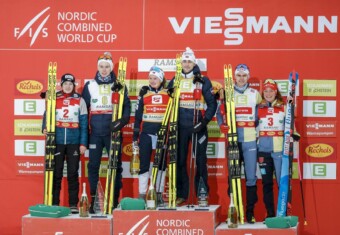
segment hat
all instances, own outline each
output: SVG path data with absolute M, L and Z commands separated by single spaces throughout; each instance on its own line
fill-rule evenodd
M 73 83 L 74 86 L 75 84 L 75 79 L 74 75 L 70 74 L 71 73 L 68 73 L 64 74 L 61 78 L 61 86 L 62 86 L 64 82 L 68 81 Z
M 264 81 L 264 85 L 263 87 L 264 89 L 269 88 L 270 88 L 275 91 L 279 90 L 278 89 L 277 85 L 275 81 L 271 79 L 267 79 Z
M 110 52 L 105 52 L 104 54 L 98 57 L 98 61 L 97 65 L 98 65 L 102 62 L 106 62 L 110 64 L 111 72 L 113 69 L 113 65 L 112 56 Z
M 163 82 L 164 78 L 164 73 L 162 69 L 156 66 L 152 66 L 150 69 L 149 75 L 155 75 L 158 79 L 159 77 L 160 82 Z
M 245 64 L 240 64 L 236 66 L 235 71 L 235 75 L 239 73 L 239 72 L 243 72 L 246 73 L 249 77 L 250 71 L 249 67 Z
M 186 51 L 183 52 L 182 57 L 182 61 L 186 60 L 191 61 L 194 63 L 196 63 L 196 59 L 194 53 L 192 49 L 188 47 L 186 47 Z

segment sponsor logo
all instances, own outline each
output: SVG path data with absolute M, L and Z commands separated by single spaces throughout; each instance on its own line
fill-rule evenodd
M 15 156 L 44 156 L 45 154 L 45 141 L 41 140 L 15 140 Z
M 224 12 L 224 16 L 217 16 L 195 17 L 187 16 L 178 18 L 173 16 L 168 17 L 169 22 L 175 34 L 196 34 L 213 35 L 219 34 L 224 35 L 223 45 L 230 46 L 242 45 L 244 38 L 244 34 L 252 35 L 265 34 L 305 34 L 309 35 L 318 34 L 324 34 L 326 31 L 333 34 L 338 32 L 337 26 L 338 22 L 338 16 L 308 16 L 308 18 L 301 16 L 278 16 L 274 17 L 268 16 L 245 16 L 244 8 L 227 8 Z M 193 32 L 189 32 L 189 29 L 193 29 Z
M 40 119 L 16 119 L 18 120 L 14 120 L 14 135 L 19 136 L 39 136 L 43 135 L 42 132 L 42 124 Z
M 25 160 L 17 160 L 16 163 L 17 175 L 42 175 L 44 172 L 44 163 L 41 162 L 43 161 Z
M 160 95 L 154 95 L 152 98 L 152 103 L 155 104 L 161 104 L 162 102 L 162 96 Z
M 15 99 L 14 104 L 14 114 L 17 115 L 26 115 L 39 116 L 43 115 L 43 114 L 45 110 L 45 100 L 41 99 Z
M 161 68 L 165 72 L 172 72 L 176 71 L 176 59 L 174 58 L 158 58 L 156 59 L 138 59 L 138 72 L 149 72 L 150 68 L 153 66 L 157 66 Z M 196 63 L 199 67 L 201 71 L 207 71 L 207 59 L 205 58 L 196 58 Z
M 30 47 L 35 43 L 36 39 L 40 36 L 44 38 L 48 37 L 48 29 L 44 26 L 49 18 L 50 16 L 48 13 L 47 17 L 45 13 L 51 8 L 47 7 L 40 12 L 31 19 L 23 28 L 19 28 L 19 27 L 14 28 L 14 36 L 17 40 L 21 38 L 22 36 L 26 34 L 31 38 Z M 33 26 L 34 26 L 37 25 L 37 26 L 34 32 Z
M 332 180 L 336 180 L 336 171 L 337 173 L 336 167 L 336 163 L 304 163 L 303 166 L 303 178 L 305 179 L 309 179 Z
M 324 158 L 329 156 L 333 154 L 334 150 L 333 147 L 327 144 L 315 143 L 317 144 L 312 144 L 306 147 L 305 151 L 307 155 L 312 157 L 319 158 Z
M 335 97 L 337 92 L 336 86 L 336 80 L 303 80 L 303 95 L 306 96 L 322 96 Z
M 336 101 L 334 100 L 304 100 L 303 103 L 303 116 L 306 117 L 336 117 Z
M 132 156 L 132 143 L 128 144 L 123 147 L 123 152 L 125 155 Z
M 38 93 L 42 91 L 43 87 L 42 83 L 39 82 L 34 80 L 26 80 L 22 81 L 21 80 L 18 84 L 17 82 L 16 88 L 20 93 L 27 94 L 34 94 Z
M 304 136 L 307 137 L 336 137 L 336 121 L 308 121 L 305 123 L 305 127 Z

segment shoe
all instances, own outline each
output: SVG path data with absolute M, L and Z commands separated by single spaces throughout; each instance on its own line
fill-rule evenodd
M 187 200 L 183 198 L 177 198 L 176 202 L 176 206 L 180 206 L 182 204 Z
M 70 207 L 71 213 L 72 214 L 79 214 L 79 210 L 78 209 L 76 206 L 72 206 Z
M 91 195 L 91 201 L 89 209 L 89 213 L 91 214 L 95 214 L 94 209 L 95 195 Z
M 164 207 L 165 205 L 164 206 L 165 203 L 164 202 L 162 193 L 158 192 L 160 193 L 157 193 L 157 206 L 160 207 Z
M 248 223 L 250 224 L 254 224 L 256 221 L 254 216 L 250 214 L 249 213 L 246 217 Z

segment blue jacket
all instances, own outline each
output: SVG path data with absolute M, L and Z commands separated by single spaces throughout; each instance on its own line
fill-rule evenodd
M 58 126 L 57 121 L 58 123 L 57 113 L 56 116 L 56 127 L 55 132 L 56 140 L 56 144 L 79 144 L 87 147 L 88 143 L 88 114 L 86 104 L 85 102 L 78 93 L 73 93 L 70 95 L 65 94 L 60 90 L 56 95 L 57 99 L 56 102 L 59 103 L 68 104 L 77 103 L 79 105 L 78 112 L 79 113 L 73 114 L 78 117 L 79 124 L 77 128 L 63 127 L 62 123 Z M 42 130 L 46 129 L 46 111 L 43 117 L 43 121 Z M 57 108 L 58 110 L 58 103 Z M 66 106 L 68 105 L 63 105 Z
M 94 82 L 95 82 L 97 86 L 104 85 L 109 85 L 110 91 L 112 86 L 116 81 L 116 76 L 112 71 L 110 75 L 110 79 L 106 82 L 104 82 L 98 79 L 98 71 L 93 81 L 89 81 L 85 84 L 82 95 L 84 99 L 89 110 L 91 135 L 100 136 L 104 136 L 111 135 L 110 125 L 112 121 L 112 114 L 104 113 L 94 113 L 91 110 L 91 103 L 97 102 L 98 98 L 99 98 L 99 94 L 95 94 L 89 90 L 89 85 Z M 127 123 L 129 122 L 131 106 L 130 104 L 130 100 L 128 96 L 128 92 L 125 86 L 125 92 L 123 104 L 123 110 L 122 117 Z M 109 106 L 112 112 L 112 105 L 111 94 L 107 101 Z
M 214 95 L 211 81 L 206 77 L 204 77 L 206 76 L 202 77 L 204 82 L 202 88 L 202 94 L 204 99 L 206 103 L 206 109 L 204 113 L 204 117 L 203 116 L 201 112 L 199 112 L 199 116 L 198 121 L 202 121 L 203 119 L 204 118 L 207 124 L 214 116 L 216 111 L 217 105 L 217 103 Z M 193 125 L 194 109 L 180 108 L 179 109 L 179 125 L 183 127 L 193 127 Z M 193 69 L 193 74 L 199 74 L 201 73 L 199 68 L 196 64 Z M 168 88 L 172 88 L 174 81 L 174 77 L 170 82 L 168 86 Z

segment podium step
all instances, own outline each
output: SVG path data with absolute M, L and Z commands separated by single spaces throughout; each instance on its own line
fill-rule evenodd
M 112 215 L 108 215 L 107 218 L 92 218 L 90 217 L 86 218 L 82 218 L 77 215 L 71 215 L 66 217 L 58 218 L 51 218 L 35 217 L 28 215 L 22 216 L 22 235 L 44 235 L 48 234 L 59 235 L 73 234 L 75 235 L 79 234 L 96 235 L 112 235 Z
M 113 234 L 194 234 L 215 235 L 215 229 L 219 223 L 220 207 L 219 205 L 212 205 L 204 209 L 198 207 L 190 208 L 186 206 L 179 207 L 175 210 L 164 210 L 160 209 L 152 211 L 151 210 L 139 211 L 113 210 Z
M 221 223 L 216 229 L 216 235 L 297 235 L 298 233 L 298 223 L 297 226 L 291 228 L 281 229 L 267 228 L 267 226 L 262 222 L 258 222 L 254 224 L 248 224 L 246 223 L 242 225 L 238 225 L 238 228 L 228 228 L 227 224 L 225 223 Z

